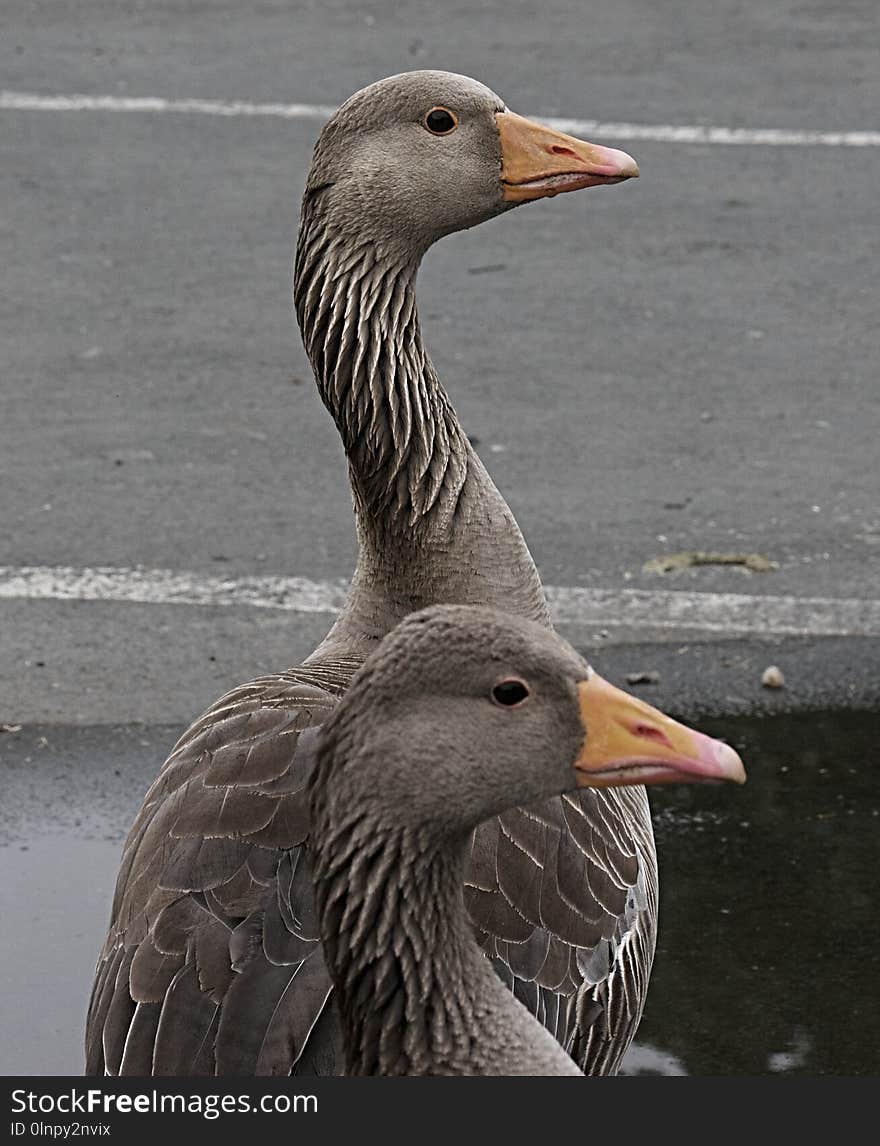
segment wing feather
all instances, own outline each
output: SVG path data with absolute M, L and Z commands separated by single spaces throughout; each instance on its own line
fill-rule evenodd
M 172 1076 L 214 1074 L 214 1044 L 220 1007 L 200 989 L 195 964 L 188 963 L 180 968 L 167 991 L 162 1005 L 153 1047 L 152 1074 Z
M 161 1010 L 161 1004 L 154 1002 L 138 1002 L 126 1037 L 124 1051 L 119 1071 L 119 1075 L 148 1076 L 152 1073 L 153 1052 Z

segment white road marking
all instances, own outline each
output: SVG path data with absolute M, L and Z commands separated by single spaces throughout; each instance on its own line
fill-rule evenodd
M 574 134 L 604 136 L 620 140 L 640 140 L 692 144 L 737 145 L 867 147 L 880 147 L 880 131 L 866 130 L 823 131 L 768 128 L 734 128 L 722 126 L 618 123 L 572 118 L 550 118 L 538 115 L 538 119 L 560 130 Z M 168 99 L 160 97 L 127 97 L 103 95 L 47 95 L 3 90 L 0 94 L 0 110 L 137 112 L 195 114 L 229 117 L 270 117 L 300 120 L 326 120 L 336 108 L 327 105 L 267 103 L 197 99 Z
M 224 101 L 197 99 L 168 99 L 161 97 L 124 97 L 101 95 L 44 95 L 3 90 L 0 94 L 0 110 L 87 111 L 136 112 L 199 114 L 226 117 L 270 117 L 296 119 L 326 119 L 337 109 L 332 106 L 306 104 L 254 103 L 243 101 Z
M 347 589 L 346 582 L 316 582 L 297 577 L 256 576 L 229 578 L 159 569 L 101 567 L 93 568 L 0 566 L 0 599 L 47 599 L 214 606 L 247 606 L 261 608 L 273 608 L 306 613 L 339 613 L 343 607 Z
M 607 589 L 576 587 L 546 587 L 555 624 L 603 627 L 619 626 L 676 629 L 735 634 L 828 636 L 835 635 L 880 636 L 880 600 L 845 598 L 810 598 L 665 590 Z M 300 577 L 264 576 L 222 577 L 159 569 L 98 567 L 94 568 L 0 566 L 0 599 L 92 601 L 278 609 L 298 613 L 338 614 L 344 605 L 347 587 L 346 581 L 314 581 Z

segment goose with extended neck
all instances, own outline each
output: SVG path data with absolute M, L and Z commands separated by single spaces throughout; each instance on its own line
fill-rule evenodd
M 337 424 L 348 458 L 360 553 L 347 606 L 321 646 L 298 668 L 246 684 L 223 697 L 183 734 L 147 795 L 126 842 L 105 945 L 97 967 L 86 1027 L 87 1070 L 138 1074 L 335 1072 L 340 1066 L 338 1020 L 318 940 L 312 901 L 305 780 L 296 748 L 332 709 L 366 654 L 403 616 L 428 604 L 454 602 L 489 605 L 549 625 L 546 603 L 533 561 L 508 507 L 470 446 L 423 346 L 415 304 L 415 276 L 421 256 L 439 237 L 484 221 L 522 202 L 631 178 L 638 170 L 629 155 L 585 143 L 519 117 L 476 80 L 440 72 L 417 72 L 389 78 L 352 96 L 320 133 L 303 200 L 294 285 L 297 316 L 322 398 Z M 656 860 L 646 795 L 638 787 L 584 792 L 573 802 L 508 813 L 476 831 L 465 885 L 468 907 L 485 951 L 507 982 L 588 1072 L 614 1071 L 639 1021 L 653 952 L 656 915 Z

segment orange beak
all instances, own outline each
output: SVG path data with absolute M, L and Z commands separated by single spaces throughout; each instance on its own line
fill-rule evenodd
M 495 114 L 503 152 L 501 177 L 505 202 L 518 203 L 593 186 L 618 183 L 639 175 L 637 163 L 624 152 L 584 142 L 506 110 Z
M 731 747 L 672 719 L 653 707 L 615 687 L 595 673 L 578 685 L 580 712 L 587 735 L 575 765 L 579 787 L 605 787 L 631 785 L 731 781 L 744 784 L 746 776 L 741 758 Z

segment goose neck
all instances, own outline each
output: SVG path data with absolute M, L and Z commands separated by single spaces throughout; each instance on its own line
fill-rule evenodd
M 536 568 L 509 508 L 471 447 L 424 347 L 416 305 L 415 282 L 422 251 L 408 251 L 399 244 L 369 239 L 335 225 L 314 206 L 304 210 L 297 252 L 294 296 L 299 325 L 322 398 L 338 427 L 348 459 L 359 544 L 359 557 L 348 608 L 330 636 L 338 643 L 381 637 L 400 618 L 424 605 L 446 601 L 491 605 L 550 623 Z
M 502 986 L 472 937 L 463 902 L 463 845 L 436 847 L 417 831 L 352 829 L 336 834 L 322 823 L 315 870 L 319 923 L 343 1021 L 349 1075 L 383 1075 L 465 1073 L 479 1042 L 474 1017 Z
M 383 243 L 337 234 L 328 227 L 301 234 L 296 267 L 295 300 L 299 323 L 321 396 L 339 430 L 349 462 L 351 480 L 360 517 L 368 521 L 377 518 L 409 528 L 445 507 L 453 507 L 466 479 L 465 438 L 424 347 L 415 300 L 415 285 L 420 255 Z

